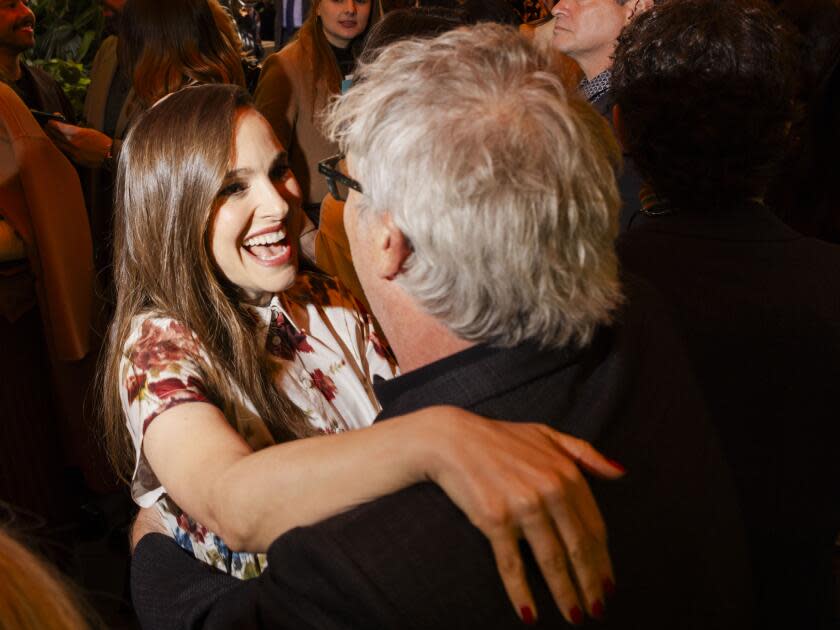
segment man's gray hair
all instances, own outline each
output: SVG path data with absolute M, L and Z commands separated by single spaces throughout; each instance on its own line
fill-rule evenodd
M 333 102 L 325 117 L 327 132 L 353 160 L 353 173 L 364 188 L 359 209 L 360 230 L 367 212 L 389 213 L 413 249 L 396 281 L 421 306 L 463 339 L 506 346 L 532 341 L 548 347 L 588 341 L 597 325 L 608 323 L 621 298 L 614 248 L 619 200 L 613 173 L 619 154 L 604 119 L 581 100 L 568 97 L 560 79 L 549 71 L 548 61 L 511 28 L 486 24 L 447 33 L 434 39 L 401 41 L 386 48 L 373 62 L 358 68 L 354 87 Z

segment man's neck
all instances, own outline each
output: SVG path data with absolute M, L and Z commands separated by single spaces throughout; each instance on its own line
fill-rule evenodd
M 591 80 L 612 66 L 612 50 L 609 54 L 597 56 L 592 58 L 577 58 L 575 59 L 583 72 L 587 80 Z
M 0 49 L 0 74 L 5 80 L 13 82 L 18 80 L 22 77 L 21 62 L 21 53 L 17 53 L 2 49 Z
M 612 57 L 615 50 L 615 44 L 606 48 L 600 48 L 596 50 L 592 50 L 580 55 L 569 53 L 569 56 L 576 61 L 588 81 L 590 81 L 612 66 Z
M 396 356 L 402 373 L 406 373 L 424 366 L 471 347 L 475 344 L 458 337 L 437 319 L 426 313 L 404 294 L 395 295 L 385 304 L 374 305 L 374 311 L 382 315 L 378 320 Z

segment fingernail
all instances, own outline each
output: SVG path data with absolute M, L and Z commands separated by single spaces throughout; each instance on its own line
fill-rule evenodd
M 602 586 L 604 592 L 607 597 L 612 597 L 615 593 L 615 585 L 612 579 L 608 577 L 603 580 Z
M 599 621 L 604 618 L 604 606 L 601 600 L 596 600 L 593 604 L 591 610 L 592 617 Z
M 535 621 L 534 615 L 532 609 L 528 606 L 524 606 L 520 608 L 520 614 L 523 622 L 528 625 L 534 625 Z
M 584 620 L 584 616 L 581 610 L 578 606 L 574 606 L 569 612 L 569 616 L 573 624 L 578 625 L 582 624 Z
M 620 472 L 625 473 L 626 469 L 622 464 L 615 460 L 609 459 L 607 459 L 608 463 L 613 467 L 619 470 Z

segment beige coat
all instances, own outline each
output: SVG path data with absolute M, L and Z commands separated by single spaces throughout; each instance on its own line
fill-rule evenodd
M 26 106 L 8 85 L 0 82 L 0 216 L 22 246 L 35 279 L 35 286 L 48 343 L 53 356 L 60 360 L 73 361 L 83 358 L 88 351 L 93 299 L 93 266 L 90 232 L 78 176 L 72 165 L 47 137 Z
M 313 83 L 311 62 L 304 54 L 299 42 L 294 41 L 280 51 L 269 56 L 265 62 L 255 93 L 256 107 L 269 122 L 278 138 L 288 151 L 291 168 L 302 188 L 304 204 L 320 204 L 328 191 L 325 179 L 318 173 L 317 166 L 318 162 L 339 152 L 337 145 L 327 140 L 317 127 L 317 117 L 313 117 Z M 315 113 L 322 111 L 328 99 L 324 96 L 314 104 Z
M 116 36 L 110 36 L 102 42 L 92 64 L 90 75 L 90 82 L 84 106 L 84 117 L 89 126 L 99 131 L 103 131 L 106 105 L 112 82 L 118 66 L 117 52 L 118 40 Z M 129 123 L 142 109 L 134 94 L 133 88 L 128 94 L 119 116 L 115 134 L 117 139 L 123 139 Z
M 97 267 L 101 269 L 110 263 L 110 249 L 107 245 L 112 236 L 113 197 L 113 182 L 115 173 L 109 172 L 107 166 L 99 168 L 85 169 L 85 186 L 93 240 L 96 254 Z M 104 131 L 104 122 L 107 100 L 118 65 L 117 51 L 118 41 L 117 36 L 110 36 L 102 42 L 91 67 L 90 82 L 84 106 L 84 117 L 90 127 L 100 132 Z M 119 113 L 112 150 L 113 160 L 111 166 L 115 164 L 124 137 L 132 120 L 142 112 L 142 107 L 131 88 Z

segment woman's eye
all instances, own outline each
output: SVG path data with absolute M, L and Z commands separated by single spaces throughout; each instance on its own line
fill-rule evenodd
M 219 192 L 217 196 L 223 198 L 232 196 L 242 192 L 246 190 L 246 186 L 241 182 L 232 182 L 222 188 Z

